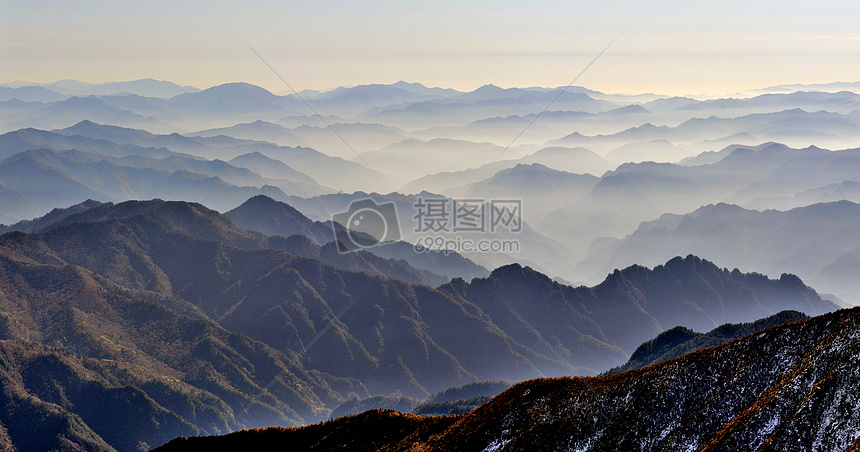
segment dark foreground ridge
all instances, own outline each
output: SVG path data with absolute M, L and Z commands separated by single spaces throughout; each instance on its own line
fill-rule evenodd
M 240 448 L 255 451 L 289 444 L 293 450 L 410 451 L 532 451 L 573 450 L 580 451 L 619 450 L 774 451 L 797 450 L 855 451 L 860 449 L 860 413 L 856 409 L 860 400 L 860 307 L 827 314 L 806 321 L 777 326 L 722 345 L 634 371 L 606 377 L 537 379 L 518 384 L 468 415 L 420 418 L 414 415 L 376 410 L 301 428 L 273 428 L 239 432 L 221 437 L 179 438 L 155 450 L 164 451 Z

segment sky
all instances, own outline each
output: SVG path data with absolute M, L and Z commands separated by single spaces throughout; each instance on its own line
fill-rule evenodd
M 152 78 L 203 88 L 236 81 L 252 83 L 278 93 L 289 89 L 243 43 L 240 35 L 296 90 L 406 81 L 467 91 L 489 83 L 504 87 L 567 86 L 615 37 L 619 38 L 578 80 L 575 84 L 608 93 L 642 93 L 719 95 L 782 84 L 860 81 L 860 2 L 835 1 L 655 0 L 647 2 L 622 0 L 510 1 L 268 1 L 246 2 L 208 1 L 0 1 L 0 84 L 18 80 L 46 83 L 68 78 L 94 83 Z

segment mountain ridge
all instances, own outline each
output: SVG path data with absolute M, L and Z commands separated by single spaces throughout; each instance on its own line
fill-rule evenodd
M 265 246 L 264 235 L 236 227 L 229 218 L 198 204 L 162 201 L 134 201 L 55 213 L 56 223 L 40 233 L 11 232 L 0 236 L 0 306 L 0 340 L 24 340 L 37 358 L 43 344 L 73 352 L 66 365 L 52 364 L 47 372 L 58 377 L 37 392 L 38 399 L 63 407 L 62 419 L 73 419 L 86 404 L 56 398 L 56 387 L 79 399 L 78 382 L 106 379 L 92 391 L 132 386 L 141 391 L 122 409 L 138 409 L 145 420 L 120 416 L 105 425 L 87 419 L 80 441 L 100 450 L 93 433 L 116 448 L 132 449 L 110 432 L 125 431 L 127 440 L 161 443 L 168 435 L 225 433 L 228 429 L 320 420 L 353 393 L 364 397 L 401 391 L 403 395 L 420 398 L 443 389 L 476 381 L 588 372 L 621 364 L 634 346 L 660 330 L 660 288 L 675 290 L 656 276 L 673 275 L 681 293 L 706 307 L 720 304 L 702 288 L 735 287 L 743 296 L 733 301 L 723 289 L 727 306 L 771 307 L 776 300 L 832 309 L 796 278 L 786 276 L 778 280 L 726 271 L 692 257 L 667 263 L 667 269 L 630 268 L 613 273 L 601 287 L 579 288 L 563 286 L 525 266 L 509 265 L 468 283 L 461 279 L 435 288 L 356 270 L 344 270 L 311 258 Z M 75 372 L 102 375 L 78 379 L 61 379 L 61 367 L 83 367 L 85 359 L 108 360 Z M 178 381 L 168 395 L 148 382 L 162 375 Z M 632 318 L 624 312 L 640 312 L 643 305 L 653 313 L 636 316 L 639 325 L 613 323 L 612 318 Z M 33 435 L 31 427 L 3 423 L 19 435 Z M 156 427 L 133 434 L 125 421 Z M 621 315 L 608 316 L 597 308 L 617 306 Z M 212 414 L 205 419 L 194 417 L 191 405 Z M 139 376 L 113 377 L 112 361 L 117 363 L 117 372 Z M 264 395 L 245 413 L 255 393 Z M 187 401 L 175 406 L 167 403 L 176 399 Z
M 859 385 L 856 360 L 860 331 L 860 308 L 833 312 L 806 321 L 773 327 L 731 342 L 644 368 L 608 377 L 540 379 L 519 383 L 467 415 L 419 418 L 413 415 L 377 410 L 301 428 L 246 431 L 220 437 L 177 438 L 158 451 L 186 450 L 191 447 L 229 447 L 240 443 L 247 447 L 260 447 L 277 442 L 300 441 L 305 447 L 330 447 L 336 443 L 357 451 L 374 450 L 409 451 L 418 447 L 427 451 L 458 450 L 468 451 L 603 450 L 761 450 L 855 450 L 860 444 L 860 418 L 851 408 L 858 398 L 849 391 Z

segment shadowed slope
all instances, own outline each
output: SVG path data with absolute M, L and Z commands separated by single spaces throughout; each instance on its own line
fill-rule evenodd
M 343 439 L 355 451 L 562 451 L 635 450 L 756 451 L 809 450 L 854 451 L 860 438 L 860 414 L 856 410 L 860 388 L 860 309 L 833 312 L 804 322 L 775 327 L 711 349 L 707 349 L 646 368 L 609 377 L 542 379 L 520 383 L 469 414 L 457 417 L 427 418 L 421 423 L 412 415 L 373 411 L 304 428 L 285 431 L 244 432 L 242 447 L 257 448 L 300 441 L 304 450 L 333 446 L 331 439 Z M 228 445 L 228 437 L 177 439 L 157 450 L 169 451 Z M 361 430 L 360 441 L 351 434 Z

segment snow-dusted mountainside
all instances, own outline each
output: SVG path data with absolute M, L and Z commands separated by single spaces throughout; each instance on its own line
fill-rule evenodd
M 860 307 L 826 314 L 807 321 L 774 327 L 722 345 L 633 371 L 609 377 L 540 379 L 519 383 L 468 415 L 424 418 L 378 410 L 298 429 L 269 429 L 234 433 L 225 437 L 178 439 L 158 449 L 166 451 L 205 447 L 229 447 L 240 444 L 245 448 L 258 449 L 269 444 L 295 444 L 300 448 L 326 450 L 336 446 L 345 450 L 436 451 L 582 451 L 615 450 L 672 451 L 857 451 L 860 443 L 860 361 Z

